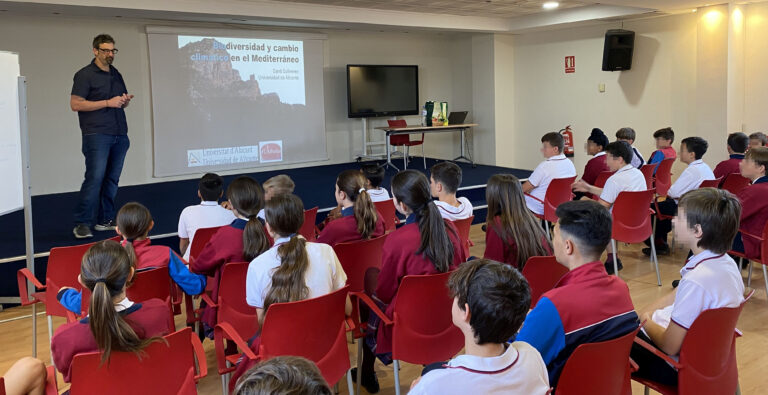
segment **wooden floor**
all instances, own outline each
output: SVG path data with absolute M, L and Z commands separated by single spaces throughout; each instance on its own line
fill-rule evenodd
M 737 356 L 742 394 L 764 394 L 768 385 L 768 319 L 768 304 L 761 268 L 756 264 L 752 280 L 756 293 L 743 309 L 738 326 L 745 335 L 737 341 Z M 671 291 L 671 281 L 679 278 L 679 271 L 685 260 L 687 251 L 677 250 L 670 256 L 660 257 L 662 287 L 657 286 L 653 265 L 640 253 L 641 245 L 620 245 L 619 250 L 624 266 L 620 276 L 628 283 L 635 307 L 641 309 L 658 297 Z M 30 308 L 14 308 L 0 312 L 0 373 L 5 372 L 13 362 L 22 357 L 30 355 L 32 350 Z M 207 355 L 208 375 L 200 383 L 198 389 L 200 394 L 221 394 L 221 380 L 217 373 L 213 343 L 207 340 L 204 344 Z M 45 316 L 41 314 L 38 319 L 38 357 L 49 363 L 49 346 Z M 394 380 L 392 367 L 377 363 L 377 371 L 383 394 L 394 394 Z M 400 374 L 402 391 L 407 392 L 410 382 L 419 375 L 422 367 L 403 363 Z M 472 227 L 471 238 L 476 244 L 471 250 L 471 255 L 482 256 L 484 249 L 484 234 L 478 224 Z M 354 367 L 356 356 L 356 347 L 350 343 L 350 359 Z M 633 393 L 642 395 L 642 387 L 633 382 Z M 339 386 L 342 394 L 349 393 L 343 381 Z M 62 323 L 64 319 L 54 319 L 54 328 Z M 182 327 L 184 321 L 177 316 L 177 327 Z M 67 389 L 59 376 L 60 390 Z

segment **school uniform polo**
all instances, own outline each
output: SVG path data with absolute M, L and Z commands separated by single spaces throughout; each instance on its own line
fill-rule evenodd
M 742 204 L 740 228 L 750 234 L 761 237 L 764 228 L 768 220 L 768 181 L 768 177 L 764 176 L 755 180 L 751 185 L 739 192 L 737 196 Z M 760 258 L 761 254 L 760 247 L 760 243 L 757 239 L 741 234 L 745 254 L 751 259 L 755 260 Z
M 357 222 L 354 213 L 354 205 L 341 210 L 342 217 L 329 222 L 323 229 L 317 238 L 317 242 L 334 246 L 339 243 L 357 241 L 362 240 L 362 237 L 357 228 Z M 385 226 L 382 215 L 377 210 L 377 219 L 375 227 L 370 237 L 373 238 L 381 236 L 385 233 Z
M 231 210 L 228 210 L 222 207 L 215 201 L 202 201 L 199 205 L 189 206 L 184 209 L 180 215 L 178 227 L 178 234 L 179 238 L 185 238 L 189 239 L 190 247 L 194 239 L 194 235 L 197 230 L 203 228 L 219 227 L 230 224 L 236 218 Z M 190 248 L 186 249 L 183 258 L 188 261 L 189 260 Z
M 600 173 L 604 171 L 610 171 L 607 165 L 606 160 L 605 151 L 596 154 L 589 160 L 585 166 L 583 176 L 580 178 L 590 185 L 594 185 Z
M 628 163 L 608 178 L 599 199 L 611 204 L 615 203 L 616 199 L 621 192 L 627 192 L 644 191 L 648 188 L 642 172 Z
M 331 246 L 320 243 L 306 242 L 306 250 L 309 260 L 309 264 L 304 274 L 304 282 L 309 291 L 308 299 L 325 295 L 342 288 L 346 283 L 347 277 L 336 255 Z M 246 302 L 251 306 L 257 308 L 263 308 L 265 298 L 272 284 L 272 274 L 281 264 L 281 259 L 278 254 L 278 249 L 281 244 L 288 242 L 291 238 L 285 237 L 276 239 L 274 246 L 254 259 L 248 267 L 246 281 Z
M 632 166 L 637 168 L 640 169 L 645 163 L 641 153 L 632 145 L 631 147 L 633 151 L 633 155 L 631 163 Z
M 548 369 L 550 385 L 555 387 L 563 367 L 575 348 L 584 343 L 600 342 L 617 338 L 637 329 L 639 322 L 626 283 L 616 276 L 608 275 L 602 262 L 596 261 L 578 267 L 565 274 L 553 289 L 543 294 L 533 310 L 527 316 L 519 333 L 514 340 L 527 342 L 539 351 Z
M 383 201 L 388 200 L 391 198 L 387 189 L 383 188 L 379 187 L 381 188 L 377 188 L 367 189 L 366 191 L 369 195 L 370 196 L 372 201 L 375 202 Z
M 473 215 L 473 207 L 470 201 L 465 197 L 458 197 L 459 206 L 457 207 L 453 206 L 448 203 L 437 200 L 434 201 L 439 210 L 442 217 L 447 220 L 454 221 L 468 218 Z
M 518 269 L 517 255 L 518 250 L 514 239 L 504 240 L 501 235 L 499 230 L 501 226 L 500 220 L 497 215 L 493 220 L 491 225 L 487 226 L 486 233 L 486 245 L 483 257 L 485 259 L 490 259 L 499 262 L 506 263 Z M 552 254 L 545 236 L 542 240 L 542 244 L 547 251 L 547 256 Z
M 51 341 L 51 350 L 56 368 L 62 373 L 65 382 L 71 382 L 71 364 L 74 356 L 78 354 L 99 351 L 99 348 L 89 327 L 89 316 L 79 321 L 65 324 L 57 329 Z M 133 303 L 126 298 L 116 306 L 116 310 L 131 327 L 138 336 L 143 339 L 151 337 L 166 335 L 170 333 L 169 320 L 170 311 L 166 302 L 158 299 L 151 299 L 140 303 Z
M 421 235 L 415 214 L 411 214 L 406 220 L 406 224 L 389 234 L 382 248 L 382 265 L 375 294 L 387 306 L 383 310 L 388 317 L 393 317 L 395 301 L 400 283 L 406 275 L 438 274 L 438 272 L 430 259 L 423 254 L 417 254 L 421 243 Z M 450 221 L 444 219 L 447 233 L 453 245 L 453 260 L 449 270 L 455 269 L 458 265 L 466 260 L 463 247 L 455 227 Z M 383 326 L 378 327 L 376 354 L 391 352 L 391 340 L 392 330 L 391 326 Z
M 466 354 L 458 356 L 445 364 L 443 369 L 434 369 L 422 376 L 418 383 L 408 394 L 414 395 L 433 394 L 534 394 L 544 395 L 548 393 L 550 388 L 548 380 L 546 366 L 537 351 L 527 343 L 521 342 L 510 343 L 502 355 L 495 357 L 480 357 Z
M 528 182 L 535 187 L 530 192 L 525 195 L 525 199 L 528 209 L 535 213 L 540 215 L 544 213 L 543 203 L 547 188 L 553 179 L 572 177 L 576 175 L 575 167 L 571 161 L 567 159 L 563 153 L 546 159 L 538 165 L 528 179 Z
M 735 173 L 740 173 L 739 163 L 744 159 L 745 154 L 731 154 L 727 160 L 722 161 L 715 167 L 713 171 L 715 178 L 724 178 L 730 174 Z
M 682 173 L 679 178 L 675 181 L 669 189 L 667 195 L 672 198 L 677 202 L 682 195 L 691 190 L 698 188 L 702 181 L 713 180 L 716 178 L 709 166 L 700 159 L 698 159 L 690 163 Z

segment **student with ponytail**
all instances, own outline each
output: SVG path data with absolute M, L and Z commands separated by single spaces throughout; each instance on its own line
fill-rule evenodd
M 365 187 L 366 180 L 363 174 L 356 170 L 346 170 L 338 175 L 335 185 L 335 198 L 341 210 L 341 218 L 329 222 L 317 238 L 317 243 L 323 243 L 333 246 L 338 243 L 369 239 L 383 235 L 385 231 L 385 225 Z
M 211 238 L 196 259 L 190 260 L 190 269 L 194 272 L 216 278 L 212 288 L 212 300 L 217 300 L 222 266 L 229 262 L 245 262 L 250 261 L 268 249 L 272 243 L 257 215 L 264 206 L 264 193 L 258 182 L 251 177 L 241 176 L 232 181 L 228 187 L 226 193 L 229 204 L 236 218 L 230 225 L 220 228 Z M 205 307 L 202 316 L 202 322 L 212 329 L 216 324 L 216 309 Z
M 429 181 L 423 173 L 413 170 L 404 170 L 392 177 L 391 187 L 395 205 L 398 211 L 407 217 L 404 225 L 390 234 L 383 245 L 381 270 L 378 279 L 378 285 L 374 296 L 380 301 L 385 314 L 392 317 L 399 284 L 404 276 L 443 273 L 454 269 L 466 259 L 456 228 L 449 220 L 444 220 L 439 210 L 431 197 Z M 384 326 L 378 328 L 376 336 L 367 337 L 364 349 L 361 377 L 361 383 L 369 393 L 378 392 L 379 386 L 374 370 L 374 353 L 385 363 L 390 363 L 392 329 Z M 371 315 L 371 323 L 377 325 L 376 316 Z M 357 372 L 352 376 L 357 379 Z
M 487 183 L 486 196 L 488 207 L 486 235 L 486 247 L 483 258 L 508 264 L 522 271 L 527 259 L 533 256 L 543 256 L 552 255 L 552 248 L 538 221 L 527 208 L 520 181 L 513 174 L 497 174 L 490 177 Z
M 102 351 L 102 361 L 107 362 L 112 351 L 139 352 L 152 342 L 170 332 L 168 320 L 170 312 L 166 302 L 158 299 L 153 299 L 140 303 L 134 303 L 125 296 L 126 285 L 134 275 L 134 269 L 129 252 L 114 241 L 104 241 L 94 245 L 84 255 L 78 280 L 82 285 L 91 291 L 90 305 L 87 317 L 77 322 L 68 323 L 58 328 L 51 341 L 51 348 L 55 365 L 63 375 L 65 383 L 71 381 L 71 364 L 74 356 L 81 353 Z

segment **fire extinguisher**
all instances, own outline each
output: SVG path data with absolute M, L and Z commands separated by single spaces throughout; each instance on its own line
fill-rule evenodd
M 573 134 L 570 125 L 568 125 L 564 128 L 559 131 L 563 136 L 564 140 L 564 154 L 568 157 L 573 157 L 575 152 L 574 148 L 573 139 Z

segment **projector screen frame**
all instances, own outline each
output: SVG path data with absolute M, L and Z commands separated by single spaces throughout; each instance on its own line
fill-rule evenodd
M 361 118 L 384 117 L 391 116 L 414 115 L 420 115 L 419 96 L 419 65 L 399 65 L 365 64 L 346 64 L 347 102 L 348 118 Z M 415 89 L 416 105 L 415 109 L 411 110 L 382 111 L 360 112 L 352 113 L 352 103 L 350 81 L 350 67 L 369 67 L 374 68 L 378 67 L 403 68 L 410 68 L 415 69 Z

